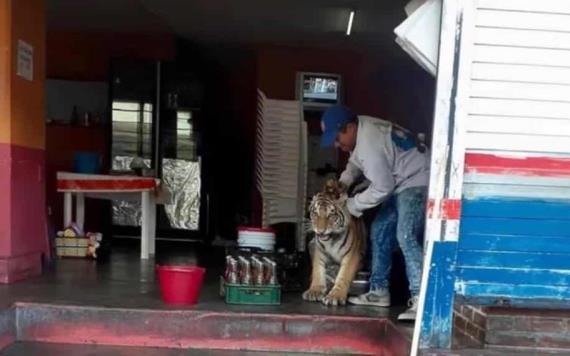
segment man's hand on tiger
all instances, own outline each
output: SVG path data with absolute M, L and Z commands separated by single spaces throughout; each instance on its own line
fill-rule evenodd
M 349 212 L 352 216 L 357 217 L 357 218 L 362 216 L 362 212 L 356 208 L 355 203 L 354 201 L 355 197 L 351 197 L 346 200 L 346 205 Z
M 348 191 L 348 186 L 344 183 L 341 181 L 339 181 L 338 184 L 339 189 L 340 193 L 347 193 Z

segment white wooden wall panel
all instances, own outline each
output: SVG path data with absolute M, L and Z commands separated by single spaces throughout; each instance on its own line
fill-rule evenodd
M 546 101 L 555 101 L 570 102 L 570 86 L 566 85 L 546 84 L 522 83 L 486 81 L 481 81 L 471 80 L 470 97 L 486 98 L 519 99 Z
M 477 11 L 476 20 L 476 25 L 479 27 L 506 28 L 515 29 L 527 29 L 553 31 L 570 31 L 570 21 L 569 23 L 570 14 L 543 13 L 521 12 L 494 10 L 487 10 L 481 9 Z
M 477 62 L 502 63 L 551 66 L 569 66 L 570 62 L 570 51 L 566 51 L 549 49 L 525 48 L 511 47 L 504 47 L 488 45 L 475 45 L 473 60 Z
M 567 0 L 475 0 L 478 9 L 493 9 L 517 11 L 534 12 L 540 13 L 544 12 L 561 13 L 570 14 L 570 2 Z
M 482 184 L 464 183 L 464 197 L 468 199 L 473 199 L 483 197 L 498 197 L 521 198 L 527 199 L 532 198 L 555 200 L 570 200 L 570 189 L 566 187 L 540 186 L 535 185 L 531 187 L 523 185 L 505 184 Z
M 570 32 L 539 31 L 533 30 L 498 28 L 486 28 L 478 27 L 475 29 L 474 42 L 477 44 L 486 44 L 498 46 L 511 46 L 528 47 L 552 49 L 570 49 Z M 570 20 L 569 15 L 567 20 Z
M 570 192 L 570 178 L 566 176 L 555 177 L 551 176 L 518 176 L 499 174 L 478 173 L 476 169 L 467 172 L 464 177 L 464 184 L 479 184 L 502 185 L 518 185 L 535 187 L 535 186 L 564 188 Z
M 469 109 L 470 114 L 487 115 L 518 116 L 544 118 L 570 118 L 570 103 L 562 102 L 529 101 L 521 100 L 499 99 L 476 98 L 470 98 Z
M 491 133 L 482 133 L 472 132 L 467 134 L 466 145 L 469 149 L 484 150 L 522 151 L 541 152 L 547 155 L 551 152 L 563 153 L 570 152 L 570 138 L 561 136 L 549 136 L 529 135 L 513 134 Z
M 467 132 L 490 133 L 510 133 L 532 135 L 566 136 L 570 138 L 570 119 L 554 119 L 519 117 L 483 116 L 469 116 L 466 125 Z
M 570 153 L 570 1 L 547 0 L 543 1 L 509 0 L 476 0 L 476 8 L 472 60 L 470 71 L 471 80 L 469 88 L 468 117 L 466 121 L 466 150 L 510 154 L 521 152 L 545 155 Z M 488 188 L 470 183 L 464 188 L 471 192 Z M 490 184 L 488 189 L 498 190 L 502 185 Z M 546 191 L 542 193 L 550 196 L 554 194 Z
M 540 83 L 551 84 L 570 84 L 570 63 L 565 67 L 556 67 L 534 66 L 506 64 L 494 63 L 476 63 L 472 64 L 471 73 L 471 78 L 477 80 L 509 81 L 516 82 Z M 568 88 L 560 88 L 563 90 L 568 90 Z

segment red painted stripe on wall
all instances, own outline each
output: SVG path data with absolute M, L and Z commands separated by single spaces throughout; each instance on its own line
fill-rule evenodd
M 152 179 L 124 180 L 67 180 L 63 179 L 57 181 L 57 187 L 58 191 L 88 190 L 97 191 L 126 191 L 131 190 L 135 191 L 140 190 L 153 190 L 156 186 L 156 182 Z
M 499 156 L 486 154 L 467 153 L 465 159 L 465 173 L 478 173 L 497 174 L 508 175 L 506 174 L 529 176 L 558 177 L 563 176 L 570 176 L 570 159 L 546 157 L 521 157 L 523 158 Z
M 429 199 L 427 204 L 428 218 L 432 219 L 453 220 L 459 220 L 461 213 L 461 199 L 446 199 L 442 200 L 439 209 L 436 209 L 436 204 L 434 199 Z

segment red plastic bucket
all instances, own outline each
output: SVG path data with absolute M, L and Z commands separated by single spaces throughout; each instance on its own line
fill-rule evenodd
M 206 269 L 196 266 L 157 266 L 161 293 L 163 301 L 168 304 L 196 304 L 202 285 Z

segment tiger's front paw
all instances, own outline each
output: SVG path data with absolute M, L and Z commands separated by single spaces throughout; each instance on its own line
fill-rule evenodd
M 317 287 L 312 287 L 305 291 L 302 296 L 303 299 L 309 301 L 321 301 L 325 295 L 326 291 L 326 287 L 324 286 L 315 286 Z
M 347 292 L 335 287 L 321 300 L 323 304 L 328 306 L 329 305 L 335 306 L 340 305 L 344 305 L 346 304 L 347 296 Z

